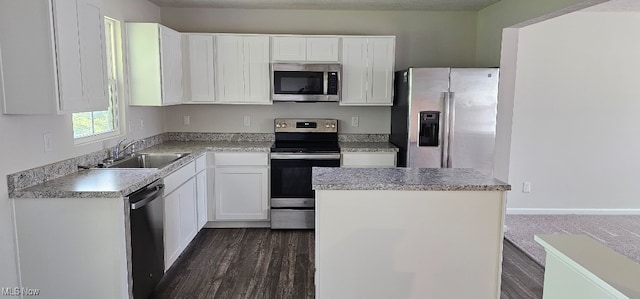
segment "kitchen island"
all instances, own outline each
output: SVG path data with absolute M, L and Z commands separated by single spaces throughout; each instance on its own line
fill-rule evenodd
M 482 174 L 474 169 L 348 168 L 314 168 L 312 185 L 316 193 L 316 298 L 499 298 L 505 201 L 505 192 L 510 190 L 510 185 Z

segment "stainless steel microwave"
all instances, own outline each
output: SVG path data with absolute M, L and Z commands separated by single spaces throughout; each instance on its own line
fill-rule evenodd
M 341 87 L 341 72 L 342 68 L 340 64 L 311 64 L 289 63 L 274 63 L 272 66 L 272 101 L 277 102 L 337 102 L 340 100 Z

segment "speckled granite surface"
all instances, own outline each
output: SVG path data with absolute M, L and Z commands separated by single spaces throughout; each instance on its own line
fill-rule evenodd
M 389 140 L 389 135 L 387 134 L 339 134 L 338 138 L 340 143 L 341 142 L 372 142 L 376 143 L 381 142 L 388 142 Z
M 66 176 L 52 180 L 50 180 L 38 185 L 24 189 L 18 190 L 14 193 L 16 198 L 117 198 L 128 194 L 152 182 L 160 177 L 158 169 L 91 169 L 89 170 L 82 170 Z
M 234 141 L 239 142 L 258 141 L 256 142 L 265 141 L 275 141 L 275 135 L 271 133 L 217 133 L 195 132 L 170 132 L 165 134 L 169 135 L 168 136 L 168 140 L 175 141 Z
M 95 169 L 78 171 L 78 165 L 95 165 L 108 157 L 108 150 L 103 150 L 43 166 L 11 174 L 7 176 L 9 196 L 13 198 L 63 198 L 67 197 L 88 198 L 108 198 L 124 196 L 194 160 L 197 156 L 208 151 L 251 152 L 269 152 L 273 142 L 274 135 L 258 133 L 253 134 L 237 133 L 180 133 L 174 132 L 161 134 L 145 138 L 143 143 L 138 148 L 138 153 L 192 153 L 186 157 L 172 163 L 161 169 Z M 364 152 L 397 151 L 395 147 L 388 143 L 388 135 L 372 134 L 350 134 L 348 135 L 339 135 L 344 152 Z M 93 186 L 88 182 L 94 182 Z
M 313 167 L 312 185 L 314 190 L 414 190 L 437 191 L 507 191 L 511 188 L 508 184 L 485 175 L 473 169 L 449 169 L 427 168 L 331 168 Z
M 174 162 L 161 169 L 95 169 L 76 171 L 55 178 L 47 179 L 43 176 L 36 175 L 32 176 L 11 177 L 15 180 L 25 180 L 29 182 L 21 182 L 22 185 L 31 184 L 29 187 L 10 189 L 10 198 L 110 198 L 124 196 L 160 178 L 189 163 L 202 154 L 208 151 L 255 152 L 263 152 L 268 153 L 273 142 L 269 141 L 200 141 L 188 142 L 171 141 L 138 151 L 138 153 L 190 153 L 189 155 Z M 40 171 L 25 171 L 24 173 L 40 173 Z M 77 169 L 77 164 L 70 164 L 73 169 Z M 100 162 L 101 160 L 96 160 L 93 164 Z M 31 183 L 34 181 L 40 182 L 36 184 Z
M 532 257 L 535 261 L 544 266 L 546 257 L 544 248 L 534 240 L 534 235 L 539 234 L 583 234 L 592 238 L 619 253 L 640 264 L 640 215 L 506 215 L 505 224 L 505 237 L 516 246 Z
M 341 152 L 397 152 L 400 150 L 395 146 L 388 142 L 339 142 Z

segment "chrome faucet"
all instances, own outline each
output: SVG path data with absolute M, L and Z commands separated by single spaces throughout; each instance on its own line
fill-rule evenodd
M 126 139 L 127 138 L 123 138 L 123 139 L 119 141 L 113 149 L 112 152 L 112 160 L 116 161 L 122 159 L 123 157 L 122 158 L 123 153 L 125 153 L 127 149 L 131 148 L 131 154 L 135 154 L 135 144 L 144 140 L 140 140 L 142 139 L 132 141 L 124 146 L 124 147 L 121 146 L 122 144 Z

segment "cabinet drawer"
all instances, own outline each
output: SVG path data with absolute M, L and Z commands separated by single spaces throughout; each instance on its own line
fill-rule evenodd
M 205 170 L 207 166 L 207 155 L 205 154 L 203 154 L 195 160 L 196 173 L 198 173 L 201 171 Z
M 368 153 L 342 153 L 342 166 L 345 167 L 396 167 L 396 152 L 370 152 Z
M 190 162 L 190 163 L 175 171 L 164 178 L 165 188 L 164 195 L 168 194 L 187 181 L 196 174 L 195 167 L 196 162 Z
M 264 166 L 268 165 L 268 153 L 238 153 L 235 152 L 231 153 L 215 153 L 215 166 L 244 166 L 248 165 L 253 166 Z

